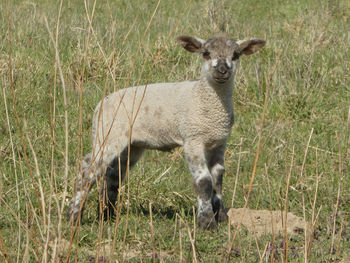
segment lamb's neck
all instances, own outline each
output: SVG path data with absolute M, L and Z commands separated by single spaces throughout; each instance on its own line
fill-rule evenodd
M 198 94 L 198 99 L 205 105 L 209 103 L 213 106 L 215 104 L 217 104 L 223 106 L 227 110 L 231 110 L 233 106 L 232 107 L 233 85 L 233 81 L 229 81 L 223 84 L 213 83 L 209 83 L 207 79 L 203 76 L 199 81 L 195 87 L 196 91 L 196 94 Z

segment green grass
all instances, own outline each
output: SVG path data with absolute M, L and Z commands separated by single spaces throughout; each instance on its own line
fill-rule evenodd
M 231 262 L 283 261 L 284 252 L 280 245 L 285 237 L 266 235 L 256 239 L 245 229 L 240 229 L 234 239 L 235 228 L 222 223 L 216 232 L 194 231 L 193 217 L 196 201 L 189 172 L 180 148 L 171 153 L 147 152 L 129 175 L 129 183 L 124 183 L 122 208 L 119 219 L 101 224 L 96 219 L 97 189 L 92 190 L 87 203 L 83 223 L 72 238 L 73 228 L 67 222 L 61 210 L 62 204 L 67 205 L 82 156 L 90 151 L 90 129 L 93 110 L 100 99 L 106 94 L 135 84 L 175 81 L 198 78 L 200 70 L 200 58 L 188 53 L 176 44 L 175 37 L 181 34 L 192 34 L 205 39 L 221 31 L 235 38 L 256 37 L 267 39 L 267 45 L 261 52 L 243 59 L 236 80 L 234 96 L 235 120 L 226 155 L 226 174 L 224 180 L 224 203 L 230 207 L 236 176 L 239 176 L 233 207 L 244 207 L 257 150 L 259 156 L 248 205 L 252 209 L 285 210 L 287 178 L 290 174 L 287 210 L 310 221 L 314 213 L 316 217 L 309 262 L 323 262 L 336 261 L 350 257 L 350 60 L 350 4 L 347 0 L 325 1 L 264 1 L 260 0 L 242 1 L 172 1 L 166 0 L 158 1 L 97 1 L 94 9 L 94 1 L 64 1 L 59 18 L 60 1 L 39 0 L 35 1 L 4 1 L 0 6 L 0 199 L 0 259 L 10 262 L 62 261 L 83 262 L 98 260 L 137 262 L 152 261 L 152 251 L 157 250 L 159 262 L 195 261 L 204 262 L 221 262 L 228 252 L 228 246 L 232 244 Z M 289 239 L 287 256 L 289 262 L 305 262 L 305 236 L 301 234 Z M 55 46 L 50 38 L 50 33 L 57 37 L 60 66 L 55 58 Z M 67 102 L 65 107 L 62 79 L 64 79 Z M 275 257 L 271 256 L 271 247 L 276 247 Z M 66 179 L 65 166 L 68 159 L 68 173 Z M 264 102 L 267 112 L 263 117 Z M 109 250 L 114 243 L 113 253 Z

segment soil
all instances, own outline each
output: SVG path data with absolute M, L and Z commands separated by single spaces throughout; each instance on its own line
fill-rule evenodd
M 285 230 L 284 218 L 285 216 L 284 211 L 255 210 L 240 208 L 236 209 L 231 207 L 228 212 L 229 219 L 232 225 L 236 226 L 241 223 L 252 235 L 259 237 L 266 234 L 275 234 L 273 235 L 283 234 Z M 305 228 L 307 224 L 304 219 L 293 214 L 288 211 L 287 216 L 286 230 L 289 236 L 300 234 L 304 233 Z

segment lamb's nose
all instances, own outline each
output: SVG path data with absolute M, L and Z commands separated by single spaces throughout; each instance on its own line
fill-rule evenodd
M 224 65 L 220 65 L 218 68 L 218 71 L 222 74 L 223 74 L 227 73 L 227 69 Z

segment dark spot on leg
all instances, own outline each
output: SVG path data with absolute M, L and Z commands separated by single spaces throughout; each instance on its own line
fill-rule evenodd
M 204 165 L 204 161 L 200 156 L 196 155 L 190 155 L 192 156 L 187 156 L 187 160 L 190 165 L 191 163 L 191 166 L 196 166 L 194 167 L 202 166 Z
M 212 182 L 211 178 L 206 176 L 201 178 L 200 178 L 198 182 L 196 183 L 195 184 L 195 191 L 201 199 L 205 200 L 209 200 L 211 198 L 213 189 Z

